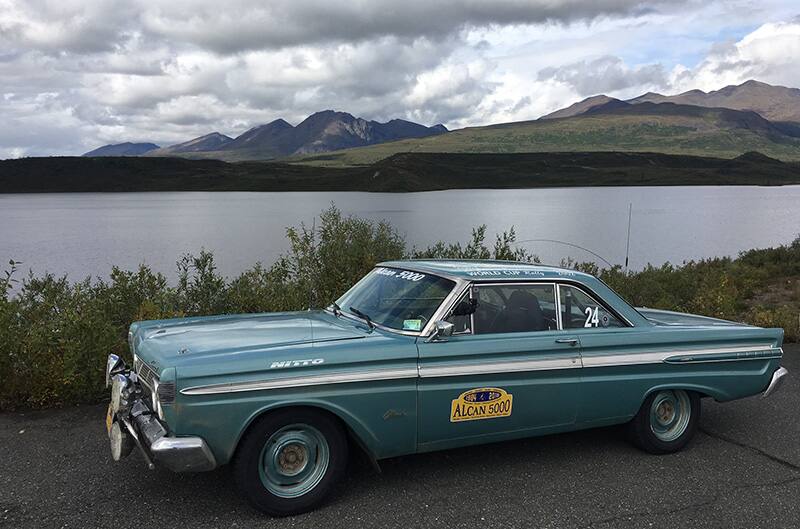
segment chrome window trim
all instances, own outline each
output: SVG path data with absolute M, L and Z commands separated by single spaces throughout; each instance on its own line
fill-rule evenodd
M 561 297 L 560 295 L 561 285 L 559 282 L 556 286 L 556 314 L 557 328 L 560 332 L 564 330 L 563 325 L 563 321 L 561 307 Z
M 557 297 L 556 293 L 558 289 L 558 283 L 552 279 L 546 279 L 519 281 L 497 281 L 493 279 L 486 281 L 472 282 L 471 287 L 480 286 L 482 287 L 487 286 L 529 286 L 552 285 L 554 290 L 554 302 L 556 301 Z M 524 331 L 496 333 L 491 333 L 481 334 L 481 336 L 528 333 L 530 333 L 553 331 L 550 328 L 545 330 L 537 331 Z M 557 304 L 554 309 L 556 313 L 560 312 L 560 308 Z M 474 328 L 472 335 L 479 335 L 474 333 Z M 559 327 L 556 331 L 561 330 Z
M 556 293 L 558 290 L 558 281 L 553 279 L 506 280 L 504 281 L 493 278 L 484 281 L 462 280 L 466 282 L 466 286 L 459 295 L 456 300 L 451 303 L 443 313 L 442 317 L 437 317 L 436 313 L 432 319 L 432 322 L 446 318 L 457 303 L 461 299 L 463 292 L 469 289 L 470 297 L 473 293 L 472 288 L 478 286 L 526 286 L 544 284 L 552 284 Z M 460 336 L 477 336 L 474 332 L 474 314 L 471 320 L 471 332 L 457 335 Z M 556 313 L 560 312 L 560 308 L 556 307 Z M 513 334 L 511 333 L 491 333 L 494 334 Z M 544 331 L 528 331 L 531 332 L 546 332 Z M 561 330 L 560 328 L 555 330 Z

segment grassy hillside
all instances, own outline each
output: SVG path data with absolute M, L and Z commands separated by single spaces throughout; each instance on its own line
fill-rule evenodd
M 682 105 L 645 103 L 624 108 L 615 108 L 567 118 L 530 121 L 462 129 L 438 136 L 420 139 L 406 140 L 288 160 L 306 165 L 333 167 L 366 165 L 399 153 L 507 153 L 616 151 L 621 152 L 656 152 L 668 154 L 732 158 L 750 151 L 758 151 L 774 158 L 789 161 L 800 161 L 800 138 L 790 136 L 786 129 L 775 125 L 752 112 Z
M 779 185 L 800 183 L 800 163 L 779 161 L 757 153 L 750 153 L 731 159 L 646 153 L 567 153 L 497 154 L 443 153 L 409 153 L 397 154 L 368 166 L 340 167 L 321 167 L 269 162 L 228 163 L 214 160 L 192 160 L 177 158 L 34 158 L 0 161 L 0 192 L 114 192 L 137 191 L 355 191 L 400 192 L 466 188 L 518 188 L 629 185 Z

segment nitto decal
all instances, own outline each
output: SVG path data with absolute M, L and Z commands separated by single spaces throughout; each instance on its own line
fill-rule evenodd
M 318 365 L 324 363 L 324 359 L 320 358 L 314 359 L 291 360 L 279 361 L 275 361 L 270 364 L 270 369 L 280 368 L 297 367 L 301 367 L 313 365 Z
M 504 417 L 510 416 L 512 412 L 512 395 L 499 388 L 479 388 L 466 391 L 451 402 L 450 422 L 457 422 Z

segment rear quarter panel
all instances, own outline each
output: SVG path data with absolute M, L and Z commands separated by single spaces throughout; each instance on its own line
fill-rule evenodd
M 781 329 L 765 329 L 744 326 L 734 327 L 701 327 L 640 326 L 615 330 L 607 329 L 580 329 L 575 332 L 580 340 L 583 364 L 582 402 L 579 412 L 579 422 L 585 425 L 625 422 L 635 415 L 644 400 L 651 392 L 661 389 L 681 389 L 692 390 L 720 401 L 728 401 L 757 394 L 766 388 L 774 371 L 779 367 L 783 332 Z

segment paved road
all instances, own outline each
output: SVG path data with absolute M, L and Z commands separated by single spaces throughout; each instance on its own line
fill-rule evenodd
M 331 501 L 318 511 L 292 518 L 272 519 L 257 513 L 236 496 L 229 471 L 224 468 L 207 474 L 177 475 L 164 470 L 146 471 L 138 453 L 119 463 L 111 462 L 103 422 L 105 406 L 88 406 L 56 411 L 0 415 L 0 527 L 143 527 L 236 528 L 281 527 L 353 528 L 360 527 L 509 527 L 565 528 L 660 527 L 800 528 L 800 346 L 788 346 L 783 363 L 793 374 L 778 394 L 766 400 L 757 397 L 722 405 L 705 400 L 700 434 L 684 453 L 658 457 L 646 455 L 625 443 L 617 427 L 388 460 L 382 463 L 383 474 L 375 474 L 365 462 L 355 463 Z

